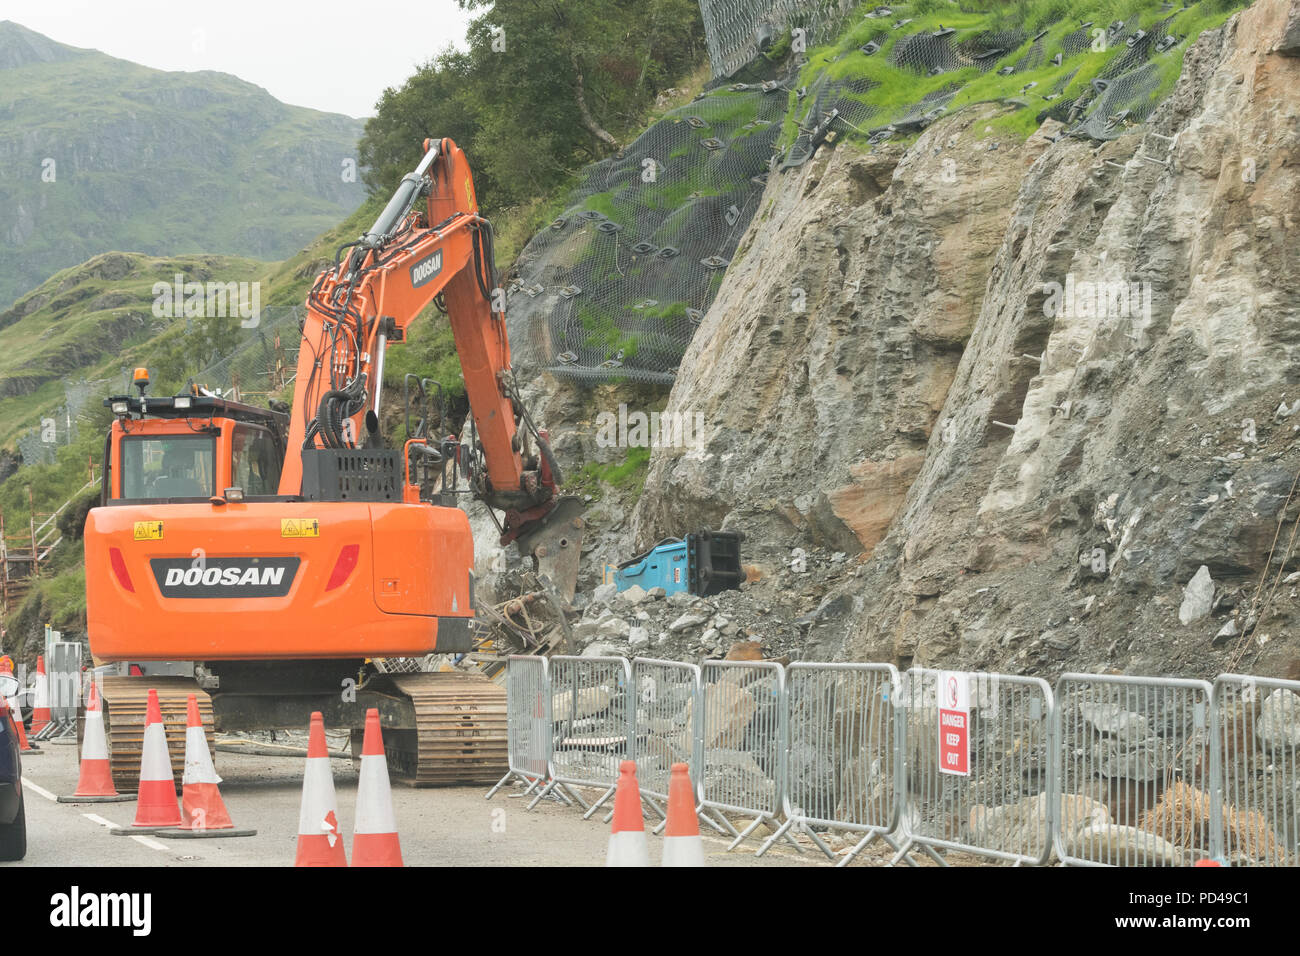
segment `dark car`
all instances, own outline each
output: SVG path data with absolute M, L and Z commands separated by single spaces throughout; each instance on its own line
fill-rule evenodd
M 0 673 L 0 861 L 22 860 L 26 851 L 26 830 L 21 778 L 21 766 L 18 735 L 12 712 L 5 699 L 19 690 L 18 680 L 10 673 Z

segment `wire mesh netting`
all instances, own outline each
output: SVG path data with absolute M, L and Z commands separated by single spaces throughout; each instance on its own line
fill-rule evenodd
M 921 131 L 954 105 L 997 101 L 1014 108 L 1033 111 L 1036 124 L 1052 118 L 1065 125 L 1067 134 L 1104 141 L 1145 120 L 1159 103 L 1161 91 L 1169 89 L 1187 45 L 1214 14 L 1224 17 L 1242 3 L 1185 0 L 1181 8 L 1160 0 L 1152 0 L 1147 9 L 1131 13 L 1127 20 L 1069 22 L 1058 19 L 1032 34 L 989 12 L 984 23 L 955 28 L 921 15 L 932 8 L 920 3 L 873 7 L 843 33 L 825 60 L 806 70 L 797 88 L 798 136 L 784 154 L 783 169 L 803 164 L 830 133 L 860 132 L 873 143 Z M 916 91 L 912 98 L 893 95 L 904 83 Z M 949 16 L 968 13 L 954 6 Z
M 256 326 L 241 329 L 235 345 L 229 352 L 193 375 L 193 381 L 232 400 L 255 405 L 265 405 L 268 399 L 276 396 L 292 382 L 296 372 L 297 354 L 301 338 L 300 325 L 305 311 L 303 307 L 293 306 L 262 309 Z
M 72 443 L 82 425 L 82 417 L 92 399 L 101 396 L 108 381 L 81 381 L 64 383 L 65 402 L 42 415 L 41 424 L 18 437 L 16 444 L 25 464 L 52 464 L 58 448 Z
M 587 167 L 564 213 L 528 243 L 518 259 L 508 291 L 508 319 L 516 366 L 547 370 L 564 378 L 593 382 L 620 379 L 644 382 L 671 382 L 685 348 L 713 298 L 745 228 L 756 210 L 786 106 L 786 92 L 776 83 L 736 85 L 706 94 L 664 116 L 618 156 Z
M 824 43 L 832 39 L 845 17 L 857 4 L 856 0 L 701 0 L 700 4 L 712 72 L 715 77 L 731 76 L 777 42 L 787 29 L 803 29 L 807 44 Z
M 294 378 L 300 337 L 299 324 L 304 311 L 300 306 L 262 309 L 256 324 L 239 328 L 233 345 L 221 356 L 215 355 L 190 377 L 198 384 L 233 400 L 263 406 L 268 399 L 280 393 Z M 120 378 L 75 381 L 64 383 L 65 402 L 43 414 L 40 425 L 19 436 L 16 443 L 25 465 L 52 464 L 60 447 L 71 444 L 107 395 L 133 393 L 131 368 L 122 368 Z

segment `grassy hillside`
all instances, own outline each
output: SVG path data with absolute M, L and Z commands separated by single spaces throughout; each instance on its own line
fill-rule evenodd
M 207 71 L 188 73 L 158 71 L 92 51 L 66 47 L 9 21 L 0 21 L 0 256 L 0 309 L 53 273 L 109 249 L 128 249 L 154 255 L 222 254 L 278 261 L 334 224 L 364 201 L 364 189 L 355 166 L 361 120 L 282 104 L 263 89 L 226 74 Z
M 122 369 L 149 352 L 157 356 L 159 344 L 185 335 L 186 319 L 154 316 L 154 282 L 172 283 L 177 273 L 195 281 L 252 282 L 267 268 L 264 263 L 242 258 L 201 255 L 166 258 L 117 252 L 101 255 L 73 268 L 60 271 L 0 316 L 0 445 L 11 445 L 17 434 L 36 425 L 51 406 L 63 400 L 65 382 L 80 380 L 122 382 Z

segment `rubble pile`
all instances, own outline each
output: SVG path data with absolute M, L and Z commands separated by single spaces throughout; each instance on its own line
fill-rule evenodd
M 635 585 L 619 593 L 611 582 L 575 596 L 574 605 L 581 616 L 572 623 L 573 652 L 588 656 L 637 656 L 696 662 L 726 658 L 737 644 L 747 645 L 734 653 L 750 655 L 747 659 L 803 660 L 828 624 L 847 616 L 854 602 L 846 597 L 828 598 L 828 593 L 859 575 L 861 564 L 841 552 L 795 549 L 786 565 L 768 573 L 751 565 L 752 580 L 744 581 L 740 588 L 705 597 L 682 591 L 667 595 L 661 586 L 647 590 Z

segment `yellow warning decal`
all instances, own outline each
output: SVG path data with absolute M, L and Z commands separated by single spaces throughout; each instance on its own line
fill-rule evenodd
M 285 538 L 312 538 L 319 537 L 319 523 L 317 519 L 311 518 L 295 518 L 293 519 L 281 519 L 281 535 Z
M 138 541 L 163 540 L 163 521 L 136 521 L 134 524 L 134 540 Z

